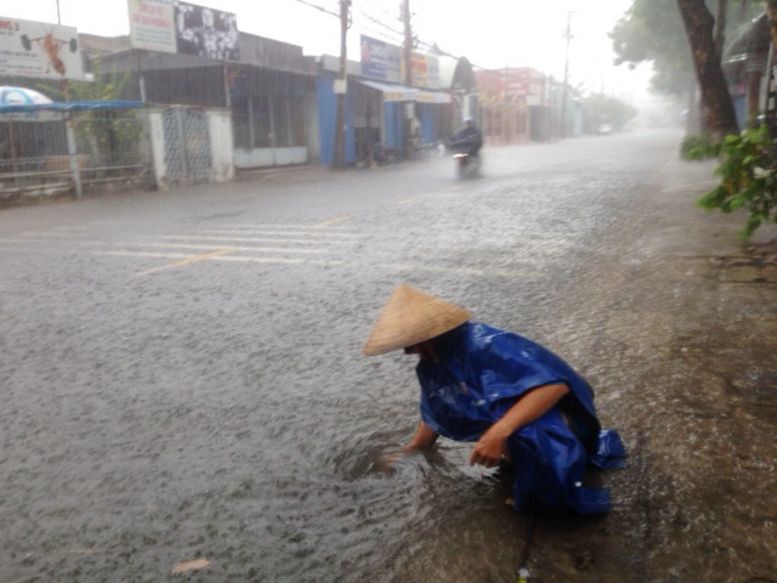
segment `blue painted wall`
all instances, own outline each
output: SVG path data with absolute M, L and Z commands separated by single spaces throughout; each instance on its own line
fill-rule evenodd
M 422 103 L 416 105 L 416 109 L 419 113 L 421 124 L 421 137 L 423 142 L 430 143 L 436 142 L 440 138 L 439 121 L 442 105 L 438 104 Z
M 384 144 L 387 148 L 396 149 L 401 149 L 403 144 L 402 111 L 402 103 L 398 102 L 386 102 L 384 105 L 384 121 L 385 125 Z
M 320 148 L 320 160 L 323 165 L 333 165 L 334 161 L 335 133 L 337 106 L 337 97 L 333 90 L 334 77 L 330 75 L 320 75 L 317 80 L 317 100 L 319 124 Z M 346 163 L 350 164 L 356 161 L 355 135 L 353 127 L 353 117 L 351 109 L 351 96 L 347 92 L 345 100 L 345 121 L 346 125 L 345 136 L 345 149 Z

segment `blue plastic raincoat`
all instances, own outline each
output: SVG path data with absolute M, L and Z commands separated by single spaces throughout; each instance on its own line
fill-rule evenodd
M 520 397 L 532 389 L 546 384 L 565 383 L 571 390 L 557 405 L 536 421 L 516 431 L 507 441 L 510 459 L 515 468 L 514 496 L 517 509 L 539 509 L 585 513 L 606 512 L 610 507 L 609 492 L 605 489 L 582 487 L 583 476 L 588 463 L 604 469 L 623 466 L 625 451 L 616 431 L 601 429 L 593 404 L 593 391 L 586 381 L 559 357 L 543 347 L 523 337 L 476 322 L 468 322 L 434 340 L 439 361 L 421 360 L 417 368 L 421 389 L 421 414 L 424 421 L 438 434 L 458 441 L 476 441 L 495 422 L 501 418 Z

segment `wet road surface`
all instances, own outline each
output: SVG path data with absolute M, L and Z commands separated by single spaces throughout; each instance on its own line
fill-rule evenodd
M 693 209 L 693 200 L 709 183 L 708 168 L 676 162 L 678 135 L 653 131 L 487 151 L 484 179 L 456 182 L 449 159 L 345 174 L 314 169 L 228 184 L 0 211 L 0 446 L 0 581 L 313 581 L 472 582 L 511 581 L 525 541 L 526 519 L 504 506 L 504 490 L 483 470 L 465 464 L 471 446 L 444 441 L 428 456 L 412 457 L 387 476 L 375 467 L 378 457 L 408 440 L 419 418 L 412 357 L 395 354 L 367 359 L 359 352 L 378 311 L 396 284 L 403 281 L 467 306 L 484 322 L 525 334 L 557 351 L 593 383 L 603 424 L 619 429 L 631 453 L 628 467 L 601 478 L 611 489 L 616 507 L 607 517 L 567 520 L 540 517 L 530 567 L 539 581 L 767 581 L 777 573 L 777 306 L 774 282 L 722 267 L 714 258 L 739 254 L 731 221 Z M 203 557 L 211 564 L 188 575 L 171 575 L 176 563 Z

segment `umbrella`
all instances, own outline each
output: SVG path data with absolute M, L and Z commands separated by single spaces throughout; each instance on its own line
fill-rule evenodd
M 26 105 L 54 103 L 51 99 L 39 92 L 28 88 L 9 86 L 0 86 L 0 105 Z

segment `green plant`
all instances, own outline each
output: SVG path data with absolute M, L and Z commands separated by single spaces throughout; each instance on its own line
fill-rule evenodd
M 709 158 L 716 157 L 719 153 L 718 144 L 712 142 L 708 136 L 703 134 L 699 135 L 692 134 L 685 136 L 681 143 L 680 150 L 681 158 L 686 160 L 699 161 Z
M 742 208 L 747 208 L 750 214 L 745 227 L 741 234 L 746 241 L 762 224 L 772 222 L 777 223 L 777 153 L 774 142 L 767 127 L 763 125 L 756 128 L 744 130 L 740 134 L 728 135 L 721 142 L 713 143 L 706 140 L 689 141 L 686 159 L 696 160 L 718 156 L 721 162 L 715 172 L 721 179 L 721 183 L 698 200 L 697 204 L 706 210 L 718 209 L 726 214 Z
M 142 135 L 142 127 L 133 111 L 111 110 L 96 110 L 74 113 L 71 117 L 75 132 L 78 152 L 89 156 L 91 165 L 98 167 L 125 163 L 129 163 L 135 159 L 137 147 Z M 70 101 L 109 101 L 121 99 L 125 96 L 127 87 L 132 78 L 131 72 L 103 74 L 99 61 L 93 64 L 93 81 L 71 81 L 68 85 L 68 97 Z M 63 86 L 49 90 L 49 94 L 56 96 L 59 100 L 64 100 Z

